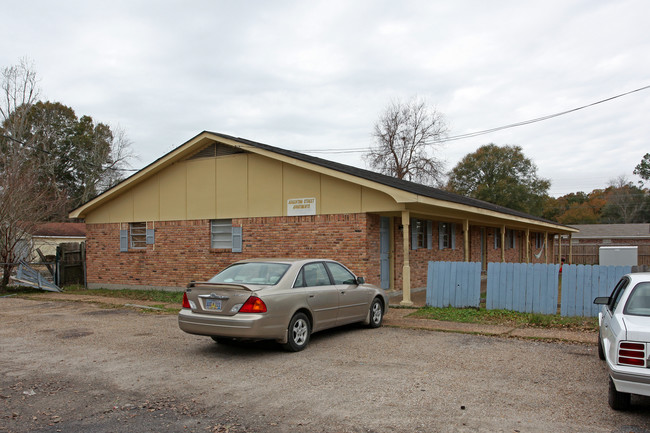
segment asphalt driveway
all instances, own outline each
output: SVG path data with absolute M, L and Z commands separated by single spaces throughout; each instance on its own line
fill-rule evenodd
M 614 413 L 606 403 L 607 373 L 592 344 L 574 344 L 388 327 L 372 330 L 354 326 L 314 335 L 309 347 L 301 353 L 286 353 L 273 343 L 221 346 L 204 337 L 186 335 L 178 329 L 175 316 L 149 314 L 127 309 L 104 308 L 82 303 L 0 298 L 0 431 L 125 432 L 191 431 L 198 432 L 337 432 L 526 431 L 645 432 L 650 430 L 650 399 L 634 398 L 631 412 Z

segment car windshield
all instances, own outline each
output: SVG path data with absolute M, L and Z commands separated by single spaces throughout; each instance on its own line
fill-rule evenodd
M 225 269 L 210 279 L 209 282 L 214 283 L 230 283 L 243 284 L 266 285 L 275 285 L 282 277 L 288 269 L 290 265 L 284 264 L 265 262 L 251 262 L 235 264 Z
M 644 316 L 650 316 L 650 282 L 642 282 L 635 286 L 627 302 L 624 314 Z

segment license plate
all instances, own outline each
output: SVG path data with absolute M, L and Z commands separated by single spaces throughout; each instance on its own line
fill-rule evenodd
M 222 300 L 206 299 L 206 309 L 208 310 L 217 311 L 221 311 L 222 309 Z

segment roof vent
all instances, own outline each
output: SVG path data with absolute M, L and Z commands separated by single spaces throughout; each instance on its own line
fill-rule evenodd
M 240 153 L 244 153 L 244 151 L 235 147 L 230 146 L 220 143 L 213 143 L 200 150 L 196 153 L 187 159 L 190 160 L 204 158 L 212 158 L 226 156 Z

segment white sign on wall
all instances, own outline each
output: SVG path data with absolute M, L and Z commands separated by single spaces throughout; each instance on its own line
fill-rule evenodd
M 316 215 L 316 198 L 298 198 L 287 200 L 287 216 Z

